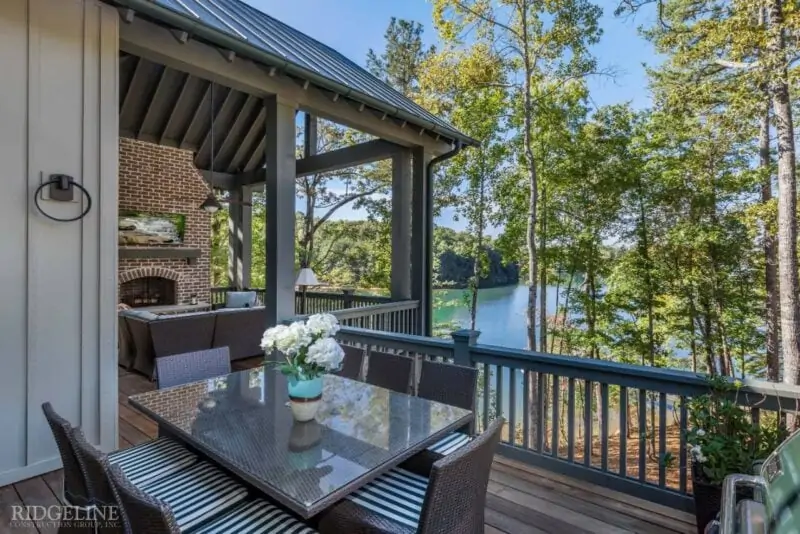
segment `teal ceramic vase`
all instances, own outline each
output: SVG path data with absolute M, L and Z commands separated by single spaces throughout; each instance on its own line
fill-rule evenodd
M 323 379 L 321 376 L 308 380 L 300 379 L 291 376 L 288 380 L 288 391 L 292 413 L 296 421 L 303 422 L 309 421 L 315 418 L 322 398 Z

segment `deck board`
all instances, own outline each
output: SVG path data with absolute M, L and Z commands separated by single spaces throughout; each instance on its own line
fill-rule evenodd
M 496 457 L 490 478 L 485 517 L 485 534 L 690 534 L 696 532 L 693 517 L 689 514 L 578 480 L 504 458 Z M 61 491 L 61 471 L 56 471 L 45 475 L 0 488 L 0 534 L 37 533 L 35 529 L 9 529 L 10 504 L 57 504 Z M 154 422 L 131 407 L 126 401 L 129 395 L 154 389 L 154 384 L 142 376 L 128 371 L 119 370 L 119 445 L 121 449 L 156 436 L 157 427 Z M 234 362 L 233 368 L 237 370 L 249 368 L 259 364 L 260 358 Z M 44 534 L 55 530 L 42 529 Z

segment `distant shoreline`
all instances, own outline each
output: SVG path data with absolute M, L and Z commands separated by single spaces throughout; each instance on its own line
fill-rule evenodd
M 523 285 L 519 282 L 515 282 L 517 283 L 499 284 L 479 287 L 478 289 L 490 289 L 504 287 L 509 287 Z M 469 287 L 465 285 L 461 286 L 440 286 L 433 286 L 433 290 L 465 290 Z

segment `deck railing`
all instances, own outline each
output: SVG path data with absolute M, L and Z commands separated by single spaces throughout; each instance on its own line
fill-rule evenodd
M 303 313 L 307 314 L 324 313 L 340 310 L 385 304 L 393 302 L 390 297 L 371 295 L 357 295 L 353 290 L 345 289 L 340 292 L 316 292 L 308 291 L 305 295 L 305 312 L 303 312 L 303 295 L 301 291 L 295 291 L 295 313 L 299 314 Z M 212 287 L 210 291 L 212 308 L 224 306 L 227 292 L 238 290 L 231 287 Z M 263 305 L 265 292 L 263 288 L 247 289 L 247 291 L 256 291 L 258 305 Z
M 507 421 L 499 451 L 504 456 L 676 508 L 692 511 L 690 466 L 685 439 L 687 420 L 686 400 L 710 391 L 706 377 L 688 372 L 548 354 L 477 344 L 477 333 L 466 331 L 454 333 L 452 340 L 393 334 L 344 327 L 339 336 L 343 342 L 383 350 L 402 351 L 412 356 L 478 367 L 479 375 L 476 408 L 476 424 L 478 431 L 499 415 Z M 778 412 L 796 411 L 800 397 L 800 387 L 746 379 L 736 398 L 737 403 L 750 407 L 754 423 L 776 416 Z
M 385 333 L 410 335 L 416 333 L 419 327 L 419 301 L 405 300 L 372 305 L 368 305 L 346 309 L 329 311 L 332 315 L 336 316 L 343 327 L 369 331 L 377 331 Z M 292 320 L 306 317 L 310 314 L 299 315 Z
M 308 314 L 323 313 L 346 309 L 357 308 L 382 304 L 391 303 L 392 299 L 388 297 L 369 295 L 356 295 L 353 290 L 345 289 L 341 293 L 325 292 L 314 292 L 308 291 L 305 295 L 305 312 L 303 312 L 303 295 L 301 291 L 296 292 L 295 299 L 295 312 Z

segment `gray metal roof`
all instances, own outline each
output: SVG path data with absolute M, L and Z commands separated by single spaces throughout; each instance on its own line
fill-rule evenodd
M 338 93 L 447 138 L 470 144 L 478 143 L 426 110 L 335 50 L 321 43 L 239 0 L 114 0 L 119 4 L 141 11 L 154 18 L 168 24 L 183 24 L 183 28 L 196 30 L 201 26 L 204 30 L 203 37 L 216 44 L 276 67 L 324 88 Z

